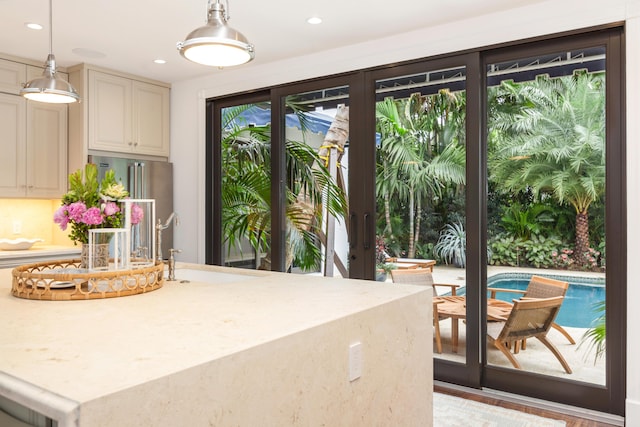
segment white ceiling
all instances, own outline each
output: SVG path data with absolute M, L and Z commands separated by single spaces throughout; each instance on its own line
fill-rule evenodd
M 424 0 L 297 0 L 229 0 L 229 25 L 242 33 L 255 45 L 256 55 L 254 61 L 240 67 L 249 67 L 303 54 L 335 48 L 487 13 L 523 6 L 540 0 L 441 0 L 437 2 Z M 176 49 L 176 42 L 184 40 L 187 34 L 206 22 L 207 0 L 53 0 L 53 49 L 58 65 L 64 67 L 86 62 L 167 82 L 174 82 L 217 72 L 214 68 L 191 63 L 180 56 Z M 49 0 L 0 0 L 0 52 L 44 62 L 49 51 Z M 74 52 L 73 48 L 105 54 L 102 58 L 89 57 Z M 316 14 L 325 20 L 319 25 L 306 24 L 306 18 Z M 25 22 L 38 22 L 45 28 L 39 31 L 30 30 L 25 27 Z M 161 66 L 152 62 L 158 57 L 168 62 Z

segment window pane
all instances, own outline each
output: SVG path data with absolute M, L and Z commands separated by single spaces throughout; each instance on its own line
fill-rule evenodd
M 287 176 L 286 188 L 287 202 L 285 214 L 287 225 L 286 248 L 289 271 L 296 273 L 308 273 L 319 272 L 326 276 L 347 276 L 348 236 L 346 226 L 347 197 L 349 118 L 349 86 L 340 86 L 311 91 L 287 96 L 285 102 L 286 107 L 285 128 Z
M 459 67 L 424 72 L 376 81 L 376 141 L 376 179 L 377 208 L 376 225 L 377 255 L 376 264 L 378 280 L 392 281 L 390 275 L 396 273 L 393 282 L 409 280 L 409 276 L 397 274 L 407 270 L 432 270 L 433 282 L 451 284 L 455 287 L 435 286 L 434 292 L 447 300 L 447 304 L 460 303 L 458 317 L 436 316 L 434 351 L 435 357 L 465 362 L 465 325 L 458 320 L 465 317 L 464 297 L 455 298 L 454 294 L 464 294 L 466 271 L 466 184 L 466 114 L 465 67 Z
M 526 350 L 515 355 L 523 370 L 597 384 L 605 384 L 604 323 L 605 277 L 605 59 L 605 48 L 592 48 L 492 64 L 487 67 L 488 97 L 488 247 L 492 250 L 487 280 L 490 297 L 494 296 L 492 288 L 516 289 L 526 292 L 525 296 L 539 298 L 565 294 L 559 283 L 543 283 L 530 276 L 537 275 L 569 283 L 561 308 L 547 336 L 574 373 L 568 374 L 557 357 L 537 339 L 526 339 Z M 489 335 L 503 333 L 496 346 L 490 341 L 487 347 L 488 364 L 514 368 L 505 354 L 510 351 L 512 355 L 524 341 L 507 338 L 503 322 L 488 318 Z M 495 292 L 495 298 L 510 302 L 524 294 Z M 534 310 L 521 321 L 536 318 Z M 511 343 L 511 350 L 499 349 L 502 344 Z
M 258 104 L 245 104 L 221 109 L 222 145 L 222 197 L 223 251 L 224 265 L 251 269 L 260 268 L 271 269 L 266 265 L 270 255 L 271 210 L 270 189 L 271 182 L 270 163 L 271 131 L 270 106 L 267 102 Z

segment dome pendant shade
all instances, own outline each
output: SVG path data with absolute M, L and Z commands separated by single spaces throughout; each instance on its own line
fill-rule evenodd
M 34 79 L 26 83 L 20 91 L 20 95 L 30 100 L 47 103 L 68 103 L 79 102 L 80 97 L 71 84 L 64 80 L 56 77 L 56 64 L 55 57 L 52 52 L 52 47 L 53 43 L 52 38 L 52 14 L 52 0 L 49 0 L 49 52 L 42 77 Z
M 227 26 L 227 17 L 223 5 L 217 2 L 210 5 L 208 13 L 208 21 L 206 25 L 196 29 L 189 34 L 184 42 L 178 42 L 177 47 L 181 55 L 190 61 L 209 66 L 225 67 L 239 65 L 251 61 L 254 57 L 254 46 L 239 32 Z
M 70 103 L 79 101 L 80 97 L 71 84 L 66 81 L 56 77 L 55 64 L 55 55 L 49 54 L 47 60 L 43 76 L 29 81 L 20 92 L 20 95 L 30 100 L 48 103 Z

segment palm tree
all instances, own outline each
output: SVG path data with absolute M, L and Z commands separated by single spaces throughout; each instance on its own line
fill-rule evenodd
M 257 253 L 267 252 L 266 258 L 270 258 L 271 206 L 271 189 L 270 156 L 271 134 L 270 125 L 250 126 L 242 120 L 242 113 L 257 105 L 249 104 L 224 109 L 222 113 L 223 138 L 222 143 L 223 158 L 222 197 L 223 235 L 230 248 L 239 245 L 243 239 L 247 238 Z M 285 150 L 288 176 L 285 213 L 287 225 L 287 254 L 288 264 L 294 263 L 304 269 L 311 269 L 317 266 L 321 257 L 317 236 L 322 223 L 323 205 L 334 216 L 343 216 L 346 211 L 346 202 L 343 191 L 332 181 L 329 173 L 315 150 L 303 142 L 287 140 Z
M 422 216 L 423 204 L 428 200 L 439 199 L 444 188 L 449 184 L 459 185 L 464 184 L 465 170 L 464 128 L 463 124 L 464 98 L 461 94 L 452 94 L 447 91 L 442 91 L 436 95 L 425 97 L 419 94 L 413 94 L 409 98 L 395 101 L 391 98 L 386 99 L 376 105 L 377 129 L 381 137 L 377 157 L 376 191 L 384 201 L 385 227 L 382 233 L 393 239 L 394 235 L 391 217 L 391 201 L 395 199 L 397 205 L 407 204 L 407 213 L 409 234 L 407 244 L 409 257 L 414 257 L 420 234 L 420 220 Z
M 571 76 L 559 78 L 539 77 L 533 81 L 522 83 L 502 82 L 500 86 L 492 89 L 493 109 L 490 113 L 490 178 L 497 185 L 509 191 L 532 191 L 535 196 L 542 199 L 546 196 L 551 196 L 561 204 L 570 204 L 575 209 L 576 217 L 574 257 L 579 265 L 585 265 L 585 256 L 589 249 L 589 218 L 588 210 L 592 203 L 603 197 L 605 189 L 605 80 L 603 75 L 580 73 Z

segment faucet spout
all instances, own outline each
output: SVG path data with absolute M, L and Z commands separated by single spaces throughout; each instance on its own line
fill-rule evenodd
M 162 231 L 163 230 L 169 227 L 171 223 L 171 221 L 175 219 L 175 226 L 179 225 L 179 219 L 178 215 L 174 212 L 172 212 L 164 224 L 162 224 L 160 219 L 158 219 L 158 223 L 156 227 L 161 227 Z
M 162 247 L 162 231 L 166 229 L 171 225 L 171 221 L 173 220 L 175 226 L 179 225 L 179 219 L 178 215 L 174 212 L 172 212 L 164 224 L 162 222 L 160 218 L 157 219 L 156 230 L 156 261 L 163 262 Z

